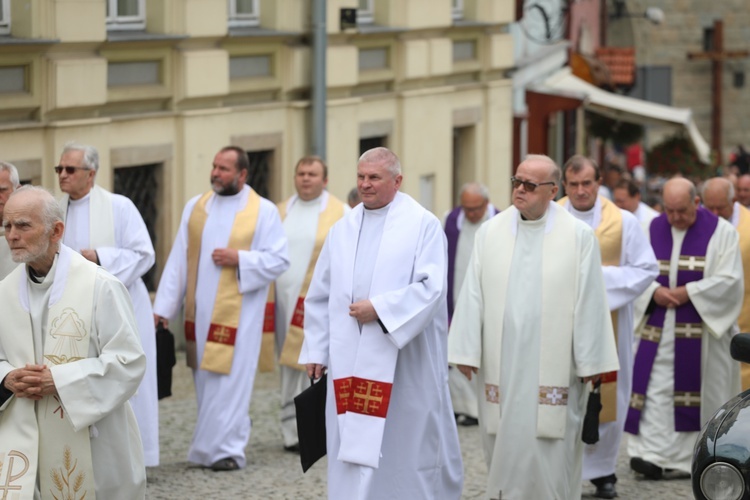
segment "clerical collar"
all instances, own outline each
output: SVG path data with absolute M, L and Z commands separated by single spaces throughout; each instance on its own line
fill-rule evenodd
M 93 190 L 93 187 L 87 194 L 80 198 L 76 200 L 74 200 L 71 198 L 69 198 L 69 205 L 77 205 L 82 204 L 87 201 L 88 201 L 90 197 Z
M 592 216 L 593 216 L 595 211 L 596 205 L 592 206 L 589 210 L 582 211 L 577 209 L 571 204 L 570 206 L 571 212 L 572 213 L 576 215 L 580 215 L 581 217 Z
M 52 265 L 46 275 L 41 275 L 36 273 L 34 269 L 29 265 L 27 265 L 27 273 L 29 278 L 32 282 L 36 284 L 40 284 L 44 282 L 48 276 L 52 275 L 54 271 L 57 259 L 59 255 L 59 250 L 55 255 Z
M 383 215 L 387 213 L 390 207 L 390 203 L 382 207 L 375 209 L 369 209 L 363 206 L 365 214 L 379 215 Z
M 520 211 L 518 212 L 519 218 L 519 223 L 528 226 L 541 225 L 546 224 L 546 219 L 549 211 L 549 207 L 543 214 L 542 216 L 536 219 L 527 219 L 522 215 Z
M 236 199 L 243 193 L 246 186 L 247 185 L 243 185 L 236 194 L 228 195 L 221 194 L 214 192 L 217 196 L 216 197 L 217 199 L 230 200 Z

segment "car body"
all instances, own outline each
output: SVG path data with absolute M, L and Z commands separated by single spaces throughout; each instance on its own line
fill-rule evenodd
M 695 498 L 701 500 L 750 500 L 750 389 L 736 396 L 724 404 L 701 430 L 695 446 L 692 464 L 692 485 Z M 750 362 L 750 334 L 742 333 L 733 338 L 731 348 L 732 357 L 742 362 Z

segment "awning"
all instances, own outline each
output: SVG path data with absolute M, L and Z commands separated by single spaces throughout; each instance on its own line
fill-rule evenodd
M 588 83 L 573 75 L 569 67 L 565 67 L 549 77 L 541 84 L 533 87 L 534 91 L 579 98 L 583 100 L 584 107 L 593 112 L 618 120 L 645 125 L 668 125 L 684 127 L 702 162 L 710 163 L 710 148 L 698 129 L 692 117 L 692 110 L 688 108 L 677 108 L 608 92 Z

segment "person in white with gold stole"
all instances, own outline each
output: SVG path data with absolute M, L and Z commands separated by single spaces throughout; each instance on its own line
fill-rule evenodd
M 193 371 L 198 407 L 197 422 L 188 456 L 189 461 L 220 471 L 238 470 L 246 465 L 245 448 L 250 437 L 251 423 L 248 412 L 260 352 L 263 322 L 269 284 L 289 267 L 287 241 L 276 207 L 245 184 L 250 168 L 248 154 L 239 147 L 228 146 L 221 149 L 214 157 L 211 173 L 212 190 L 191 199 L 185 207 L 175 241 L 161 278 L 154 304 L 155 322 L 166 323 L 166 318 L 174 318 L 184 306 L 187 361 Z
M 323 159 L 317 156 L 305 156 L 296 163 L 294 179 L 296 194 L 283 202 L 277 204 L 288 240 L 290 267 L 279 276 L 269 292 L 269 302 L 266 321 L 260 371 L 273 369 L 274 345 L 279 358 L 281 386 L 280 392 L 281 402 L 280 422 L 284 449 L 291 452 L 299 450 L 294 397 L 301 393 L 309 384 L 305 368 L 297 363 L 303 342 L 304 300 L 310 284 L 317 259 L 329 230 L 342 217 L 350 211 L 350 207 L 325 190 L 328 180 L 328 168 Z
M 440 221 L 408 195 L 398 192 L 402 180 L 400 161 L 394 153 L 383 147 L 369 150 L 360 157 L 357 168 L 357 184 L 362 202 L 332 227 L 317 262 L 313 279 L 305 301 L 304 342 L 299 362 L 307 365 L 308 375 L 319 378 L 327 366 L 326 430 L 328 457 L 328 498 L 338 500 L 460 499 L 463 480 L 462 462 L 447 382 L 446 240 Z
M 658 274 L 659 270 L 656 259 L 646 236 L 637 218 L 628 211 L 620 209 L 612 202 L 596 194 L 601 180 L 598 165 L 592 160 L 581 155 L 574 155 L 565 164 L 562 171 L 563 184 L 567 196 L 558 202 L 577 218 L 593 228 L 599 244 L 602 259 L 604 278 L 618 350 L 620 370 L 603 375 L 601 383 L 601 397 L 603 408 L 600 414 L 599 441 L 584 448 L 583 479 L 591 481 L 596 487 L 595 498 L 617 498 L 615 470 L 629 402 L 632 377 L 634 333 L 633 314 L 633 302 L 645 291 Z
M 0 161 L 0 221 L 2 221 L 4 206 L 10 196 L 19 186 L 19 179 L 18 172 L 15 166 L 9 163 Z M 11 255 L 9 247 L 4 237 L 4 228 L 0 227 L 0 280 L 4 279 L 18 264 L 13 261 Z
M 143 445 L 146 466 L 157 466 L 159 462 L 159 427 L 156 361 L 156 345 L 152 306 L 148 291 L 141 277 L 152 267 L 155 261 L 155 252 L 146 226 L 138 210 L 129 198 L 108 191 L 94 184 L 100 163 L 98 152 L 93 146 L 69 143 L 64 146 L 59 163 L 55 168 L 60 187 L 64 194 L 59 201 L 64 212 L 65 232 L 62 243 L 79 252 L 87 259 L 101 266 L 121 281 L 127 288 L 133 304 L 143 349 L 146 355 L 147 365 L 146 373 L 136 394 L 132 398 L 131 403 L 137 419 Z
M 472 257 L 454 313 L 448 338 L 450 360 L 469 378 L 477 373 L 480 385 L 479 420 L 488 468 L 487 498 L 507 500 L 546 499 L 580 499 L 583 445 L 581 438 L 589 382 L 619 368 L 597 241 L 593 230 L 552 201 L 557 193 L 561 174 L 553 160 L 543 155 L 528 155 L 511 179 L 513 187 L 512 206 L 484 224 L 477 233 Z
M 5 207 L 3 224 L 14 261 L 26 264 L 19 266 L 0 284 L 0 301 L 3 305 L 3 319 L 0 323 L 0 481 L 2 496 L 20 500 L 64 498 L 92 498 L 122 500 L 144 499 L 146 490 L 146 474 L 137 422 L 128 400 L 135 392 L 146 370 L 146 359 L 140 344 L 137 326 L 128 292 L 119 280 L 61 243 L 64 227 L 62 210 L 51 194 L 40 187 L 23 186 L 12 195 Z

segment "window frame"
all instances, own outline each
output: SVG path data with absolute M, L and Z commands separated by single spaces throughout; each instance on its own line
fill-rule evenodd
M 106 20 L 107 31 L 137 30 L 141 30 L 145 29 L 146 22 L 145 17 L 145 0 L 137 0 L 138 15 L 132 16 L 127 16 L 107 15 Z M 117 12 L 117 9 L 119 0 L 106 0 L 106 5 L 109 9 L 109 12 Z
M 374 24 L 374 0 L 364 0 L 368 5 L 368 9 L 357 8 L 356 15 L 357 24 Z
M 452 0 L 451 9 L 452 20 L 460 20 L 464 18 L 464 0 Z M 455 2 L 455 6 L 452 4 Z
M 2 4 L 2 13 L 0 16 L 0 35 L 10 35 L 11 21 L 10 0 L 0 0 L 0 4 Z
M 237 13 L 237 7 L 236 0 L 228 0 L 228 23 L 229 27 L 256 27 L 260 25 L 260 0 L 252 0 L 254 14 L 245 14 Z

